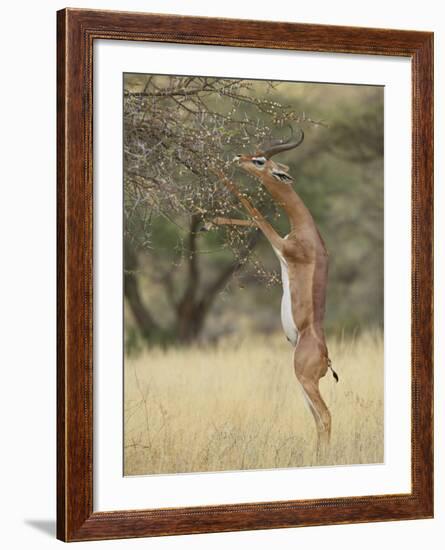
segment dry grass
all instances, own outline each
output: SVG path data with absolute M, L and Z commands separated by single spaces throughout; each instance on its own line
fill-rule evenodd
M 315 465 L 315 426 L 296 381 L 292 365 L 292 349 L 280 334 L 269 339 L 256 337 L 220 342 L 217 347 L 168 350 L 155 349 L 136 359 L 125 359 L 125 475 L 296 467 Z M 337 385 L 329 372 L 321 381 L 321 391 L 332 413 L 333 425 L 330 451 L 323 464 L 379 463 L 383 461 L 383 339 L 380 333 L 368 332 L 355 339 L 334 339 L 329 342 L 330 355 L 341 380 Z

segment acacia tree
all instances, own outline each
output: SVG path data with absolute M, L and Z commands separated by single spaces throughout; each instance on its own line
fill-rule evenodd
M 214 174 L 211 167 L 217 167 L 230 174 L 233 154 L 257 146 L 272 135 L 272 129 L 293 122 L 310 121 L 287 106 L 267 98 L 276 85 L 272 82 L 257 82 L 219 78 L 159 76 L 133 77 L 127 75 L 124 98 L 125 278 L 125 298 L 141 333 L 147 341 L 177 339 L 183 342 L 190 342 L 199 336 L 208 313 L 217 295 L 245 264 L 248 258 L 260 277 L 273 278 L 273 274 L 266 273 L 258 259 L 251 257 L 260 237 L 254 228 L 237 228 L 219 229 L 216 239 L 220 248 L 227 252 L 217 263 L 218 269 L 211 280 L 202 276 L 205 265 L 200 256 L 201 228 L 208 226 L 216 216 L 240 217 L 239 206 Z M 150 258 L 151 275 L 163 288 L 172 313 L 168 324 L 161 324 L 144 299 L 140 284 L 141 260 Z M 170 248 L 166 255 L 153 242 L 153 226 L 159 222 L 174 228 L 176 243 L 169 243 Z M 266 202 L 264 192 L 259 185 L 248 192 L 254 202 L 268 212 L 275 208 L 270 201 Z
M 191 342 L 200 336 L 213 304 L 224 288 L 242 276 L 253 285 L 260 280 L 268 285 L 278 281 L 278 275 L 265 268 L 257 252 L 262 241 L 257 230 L 247 227 L 220 227 L 206 233 L 200 231 L 218 217 L 242 218 L 246 214 L 214 173 L 215 168 L 232 177 L 234 154 L 254 151 L 273 135 L 282 138 L 287 126 L 304 126 L 308 137 L 296 160 L 288 159 L 303 199 L 309 204 L 326 239 L 337 250 L 332 262 L 330 289 L 331 311 L 345 323 L 353 310 L 370 319 L 379 317 L 379 278 L 374 275 L 380 268 L 382 201 L 383 117 L 382 98 L 371 90 L 352 106 L 347 95 L 339 95 L 334 108 L 324 107 L 324 98 L 330 98 L 330 91 L 312 99 L 301 96 L 273 82 L 196 77 L 126 75 L 124 94 L 125 295 L 127 308 L 146 342 Z M 262 212 L 283 232 L 286 225 L 280 226 L 280 214 L 261 186 L 238 171 L 234 179 Z M 330 118 L 329 130 L 315 131 L 319 124 L 300 111 L 305 107 Z M 344 292 L 357 297 L 352 307 L 344 305 Z M 377 304 L 373 312 L 365 304 Z

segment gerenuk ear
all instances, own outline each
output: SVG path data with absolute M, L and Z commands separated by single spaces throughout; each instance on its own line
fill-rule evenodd
M 280 181 L 285 183 L 289 183 L 293 181 L 293 178 L 288 174 L 284 171 L 274 169 L 271 173 L 273 177 L 274 177 Z

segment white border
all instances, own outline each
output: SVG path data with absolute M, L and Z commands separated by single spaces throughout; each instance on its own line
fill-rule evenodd
M 94 63 L 94 272 L 95 282 L 94 305 L 94 507 L 96 511 L 201 505 L 410 492 L 410 426 L 411 422 L 410 377 L 410 297 L 411 133 L 411 65 L 408 59 L 370 56 L 304 53 L 254 49 L 115 42 L 95 40 Z M 372 465 L 156 476 L 123 477 L 122 450 L 122 161 L 122 72 L 185 74 L 306 81 L 356 83 L 385 85 L 385 465 Z

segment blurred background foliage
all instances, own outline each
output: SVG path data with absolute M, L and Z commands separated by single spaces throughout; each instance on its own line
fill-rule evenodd
M 193 342 L 213 342 L 224 335 L 242 332 L 269 333 L 280 330 L 280 307 L 281 291 L 278 261 L 257 229 L 212 227 L 210 231 L 202 231 L 215 216 L 246 218 L 245 213 L 212 173 L 213 166 L 220 168 L 239 185 L 283 236 L 289 231 L 287 221 L 258 182 L 236 168 L 232 160 L 235 154 L 253 152 L 269 139 L 289 136 L 289 127 L 303 127 L 306 136 L 302 147 L 279 156 L 278 161 L 289 165 L 295 188 L 310 210 L 326 243 L 330 256 L 326 325 L 327 332 L 350 332 L 383 325 L 383 91 L 382 87 L 131 74 L 124 76 L 124 271 L 126 352 L 133 353 L 150 344 L 183 345 Z

